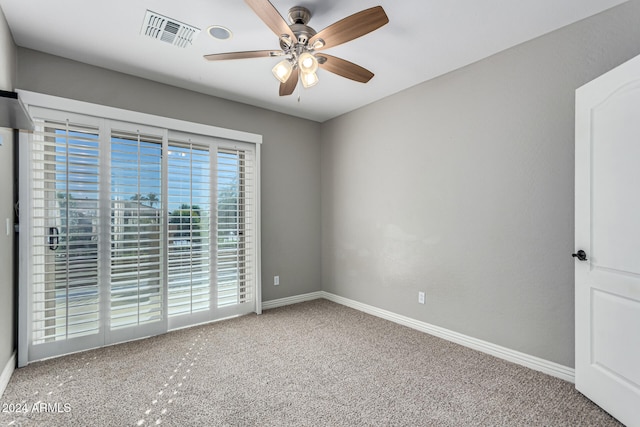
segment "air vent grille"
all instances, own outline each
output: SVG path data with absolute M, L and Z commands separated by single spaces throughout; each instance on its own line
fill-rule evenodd
M 141 34 L 156 39 L 163 41 L 176 46 L 184 48 L 192 44 L 194 39 L 199 34 L 200 29 L 183 23 L 151 11 L 147 10 L 141 32 Z

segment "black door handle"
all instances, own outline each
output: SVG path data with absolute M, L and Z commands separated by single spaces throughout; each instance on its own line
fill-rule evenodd
M 578 250 L 577 253 L 572 254 L 572 257 L 574 257 L 578 259 L 580 261 L 586 261 L 587 259 L 585 251 L 581 250 Z
M 49 227 L 49 238 L 48 236 L 49 249 L 54 251 L 58 248 L 59 242 L 59 231 L 57 227 Z

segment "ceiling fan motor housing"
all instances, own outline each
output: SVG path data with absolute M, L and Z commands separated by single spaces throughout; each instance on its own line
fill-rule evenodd
M 307 8 L 300 6 L 294 6 L 289 10 L 288 17 L 291 24 L 295 24 L 298 23 L 306 25 L 310 21 L 311 17 L 311 12 Z
M 290 27 L 297 39 L 299 44 L 306 46 L 310 38 L 318 33 L 312 28 L 306 25 L 311 18 L 311 13 L 307 8 L 300 6 L 294 6 L 289 10 L 288 17 L 291 24 Z M 281 46 L 284 44 L 281 40 Z
M 317 32 L 312 28 L 303 24 L 293 24 L 289 26 L 297 39 L 299 44 L 306 45 L 311 37 L 313 37 Z

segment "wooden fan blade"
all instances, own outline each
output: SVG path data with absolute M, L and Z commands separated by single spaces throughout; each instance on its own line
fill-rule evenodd
M 347 17 L 333 24 L 319 32 L 309 40 L 308 45 L 312 46 L 316 40 L 320 39 L 324 40 L 324 46 L 315 50 L 325 49 L 336 46 L 352 40 L 367 34 L 383 26 L 389 22 L 389 20 L 381 5 L 362 11 Z
M 284 53 L 282 51 L 266 50 L 261 50 L 257 51 L 248 51 L 214 54 L 204 55 L 204 58 L 210 61 L 222 60 L 245 59 L 265 57 L 271 57 L 280 56 Z
M 343 59 L 322 53 L 315 55 L 319 58 L 327 58 L 324 62 L 320 59 L 319 63 L 319 67 L 325 70 L 352 80 L 363 83 L 367 83 L 374 75 L 372 72 L 358 65 Z
M 296 37 L 287 23 L 274 6 L 267 0 L 244 0 L 253 10 L 258 16 L 279 38 L 285 34 L 289 36 L 294 44 L 298 42 Z
M 281 96 L 287 96 L 292 94 L 296 87 L 298 82 L 299 72 L 298 68 L 295 68 L 292 73 L 288 80 L 284 83 L 280 83 L 279 94 Z

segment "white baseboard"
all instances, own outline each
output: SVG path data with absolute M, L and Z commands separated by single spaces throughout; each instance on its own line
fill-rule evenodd
M 262 309 L 265 310 L 284 306 L 303 302 L 312 300 L 324 298 L 324 293 L 320 291 L 314 292 L 295 296 L 279 299 L 267 301 L 262 301 Z
M 4 368 L 0 377 L 0 398 L 1 398 L 6 388 L 15 369 L 16 363 L 16 352 L 14 351 Z
M 369 305 L 323 291 L 321 291 L 285 298 L 268 301 L 261 303 L 264 310 L 322 298 L 393 322 L 459 344 L 526 367 L 570 382 L 575 384 L 575 370 L 560 364 L 510 349 L 424 322 L 420 321 Z

